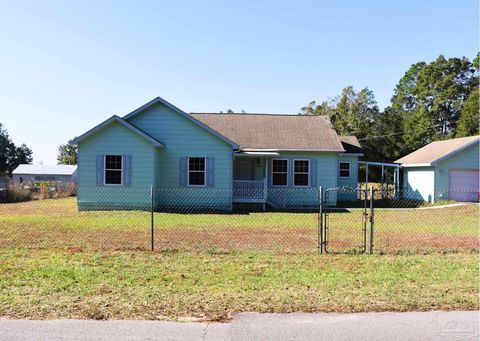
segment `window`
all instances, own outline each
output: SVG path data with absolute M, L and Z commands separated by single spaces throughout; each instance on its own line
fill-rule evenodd
M 205 186 L 206 166 L 206 161 L 204 157 L 189 157 L 188 160 L 188 186 Z
M 122 185 L 122 155 L 105 155 L 105 185 Z
M 339 177 L 346 178 L 350 177 L 350 162 L 340 162 L 339 165 Z
M 272 185 L 275 186 L 287 186 L 288 163 L 288 160 L 272 160 Z
M 309 186 L 309 160 L 294 160 L 294 186 Z

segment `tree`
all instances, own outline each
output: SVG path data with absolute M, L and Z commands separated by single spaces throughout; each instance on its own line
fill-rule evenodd
M 235 112 L 233 110 L 229 108 L 230 109 L 227 109 L 226 113 L 229 114 L 231 114 Z M 219 113 L 223 114 L 225 112 L 221 111 Z
M 446 59 L 441 55 L 434 61 L 428 64 L 421 62 L 413 64 L 396 86 L 391 108 L 402 115 L 403 121 L 405 148 L 404 152 L 407 153 L 419 148 L 435 140 L 449 138 L 455 136 L 460 113 L 465 101 L 478 82 L 477 73 L 471 62 L 466 58 L 452 58 Z
M 11 175 L 12 171 L 16 168 L 21 164 L 28 164 L 32 162 L 32 150 L 23 144 L 18 147 L 15 145 L 1 123 L 0 124 L 0 176 L 6 176 Z
M 479 103 L 480 89 L 476 88 L 470 95 L 466 101 L 462 109 L 460 116 L 456 133 L 456 137 L 462 137 L 466 136 L 479 135 L 480 131 L 479 127 L 480 121 L 479 119 L 480 113 Z
M 301 108 L 299 114 L 302 115 L 328 115 L 331 119 L 335 129 L 339 135 L 353 135 L 358 138 L 364 150 L 366 158 L 373 161 L 390 161 L 399 156 L 398 147 L 401 143 L 401 136 L 397 132 L 402 129 L 401 118 L 395 111 L 391 110 L 383 112 L 380 111 L 372 91 L 367 88 L 362 89 L 357 93 L 351 85 L 344 88 L 339 96 L 332 100 L 330 99 L 319 104 L 314 101 L 310 102 L 307 106 Z
M 33 156 L 32 158 L 33 151 L 24 143 L 20 145 L 21 146 L 15 148 L 17 166 L 20 164 L 30 164 L 33 160 Z
M 316 101 L 312 101 L 306 106 L 301 108 L 299 114 L 302 115 L 326 115 L 330 117 L 334 115 L 335 107 L 336 103 L 335 100 L 327 100 L 317 105 Z
M 78 147 L 71 142 L 74 140 L 69 140 L 66 144 L 60 145 L 58 148 L 58 154 L 57 158 L 58 164 L 63 165 L 76 165 L 77 161 Z

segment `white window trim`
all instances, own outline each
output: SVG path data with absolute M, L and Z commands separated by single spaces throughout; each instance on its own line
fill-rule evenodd
M 339 161 L 338 164 L 338 177 L 341 178 L 346 179 L 351 178 L 351 162 L 349 161 Z M 347 176 L 341 176 L 341 171 L 340 164 L 343 163 L 349 164 L 349 168 L 348 169 L 349 175 Z
M 123 168 L 124 156 L 119 154 L 105 154 L 104 157 L 104 182 L 104 186 L 115 186 L 113 187 L 123 186 Z M 106 183 L 106 174 L 107 170 L 120 171 L 117 169 L 107 169 L 106 166 L 106 157 L 108 156 L 120 156 L 121 158 L 120 178 L 120 184 L 114 184 Z
M 310 177 L 311 169 L 310 160 L 308 159 L 294 159 L 293 162 L 293 169 L 292 167 L 293 173 L 293 183 L 294 187 L 309 187 L 310 185 Z M 299 172 L 298 174 L 307 174 L 307 185 L 295 185 L 295 173 L 296 175 L 295 168 L 295 161 L 307 161 L 308 163 L 308 171 L 307 173 L 303 172 Z
M 288 187 L 289 183 L 289 159 L 287 159 L 281 158 L 283 159 L 275 158 L 277 159 L 272 159 L 271 180 L 271 186 L 274 187 L 280 187 L 280 188 L 284 187 Z M 287 170 L 285 173 L 283 172 L 274 172 L 273 161 L 276 161 L 286 161 L 287 163 Z M 273 177 L 274 173 L 280 174 L 286 174 L 286 184 L 284 185 L 274 185 L 273 182 Z
M 202 156 L 197 157 L 191 156 L 193 157 L 187 157 L 187 187 L 206 187 L 207 185 L 207 158 L 205 157 L 200 157 Z M 190 171 L 189 167 L 190 159 L 193 158 L 203 158 L 204 160 L 204 184 L 202 185 L 191 185 L 190 182 L 190 172 L 202 172 L 200 171 Z

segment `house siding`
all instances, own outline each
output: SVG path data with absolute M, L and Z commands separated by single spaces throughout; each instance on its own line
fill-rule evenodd
M 20 178 L 22 178 L 22 182 L 26 183 L 38 181 L 50 181 L 61 182 L 65 183 L 76 182 L 76 171 L 75 174 L 70 176 L 71 175 L 63 175 L 41 174 L 13 174 L 12 176 L 12 180 L 15 185 L 19 185 L 20 183 Z M 42 180 L 42 178 L 51 178 L 51 180 Z
M 338 201 L 352 201 L 357 199 L 358 175 L 358 156 L 356 156 L 345 154 L 340 154 L 338 158 L 337 169 L 337 175 L 338 179 L 337 186 L 343 189 L 345 191 L 340 191 L 338 195 Z M 340 177 L 339 170 L 339 162 L 350 162 L 350 177 L 346 178 Z
M 156 155 L 156 173 L 155 184 L 158 189 L 155 201 L 157 208 L 180 208 L 187 207 L 210 208 L 224 210 L 231 210 L 232 206 L 231 192 L 232 188 L 232 146 L 173 110 L 159 103 L 128 119 L 130 123 L 165 144 L 165 148 L 159 149 Z M 214 183 L 212 187 L 181 187 L 179 162 L 182 157 L 209 157 L 214 158 Z
M 337 187 L 337 175 L 336 171 L 337 163 L 337 153 L 319 152 L 281 152 L 279 156 L 271 159 L 287 159 L 289 164 L 288 173 L 288 185 L 284 187 L 272 186 L 272 167 L 269 165 L 268 184 L 268 194 L 269 200 L 274 202 L 278 206 L 282 208 L 297 208 L 314 207 L 318 205 L 318 189 L 320 185 L 325 189 Z M 316 186 L 302 187 L 297 187 L 293 185 L 293 161 L 296 159 L 301 159 L 316 160 L 317 164 Z M 336 203 L 336 193 L 332 192 L 326 198 L 330 204 Z
M 151 198 L 150 189 L 154 183 L 155 175 L 155 148 L 152 144 L 136 134 L 118 122 L 113 122 L 102 130 L 80 142 L 78 150 L 78 206 L 80 210 L 111 209 L 146 209 L 150 207 Z M 96 185 L 96 165 L 97 155 L 132 155 L 132 171 L 131 184 L 127 186 L 114 186 Z
M 446 159 L 441 161 L 435 165 L 435 197 L 439 200 L 448 200 L 449 178 L 449 174 L 450 170 L 455 169 L 459 170 L 464 169 L 479 169 L 479 143 L 475 143 L 475 144 Z

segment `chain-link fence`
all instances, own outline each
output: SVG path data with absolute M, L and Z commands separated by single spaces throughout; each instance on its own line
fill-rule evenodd
M 270 190 L 266 193 L 239 193 L 228 190 L 209 188 L 162 188 L 102 187 L 80 188 L 77 195 L 65 187 L 60 193 L 58 188 L 36 189 L 9 189 L 0 197 L 0 248 L 53 248 L 69 250 L 146 250 L 165 251 L 188 250 L 219 252 L 228 251 L 251 251 L 355 253 L 374 251 L 386 253 L 479 250 L 479 203 L 447 201 L 449 197 L 459 198 L 458 193 L 438 193 L 440 199 L 433 203 L 428 203 L 405 192 L 398 191 L 385 199 L 363 189 L 322 189 L 322 194 L 318 188 L 289 188 Z
M 423 198 L 418 192 L 402 190 L 391 191 L 387 194 L 379 193 L 378 189 L 352 189 L 334 188 L 324 190 L 324 204 L 320 206 L 322 214 L 320 240 L 321 246 L 319 251 L 334 253 L 349 253 L 378 252 L 385 253 L 426 252 L 439 251 L 443 252 L 475 250 L 479 250 L 480 243 L 479 236 L 479 218 L 478 189 L 436 192 L 433 198 Z M 449 198 L 458 198 L 463 201 L 454 201 Z M 330 197 L 336 197 L 336 201 L 329 200 Z

